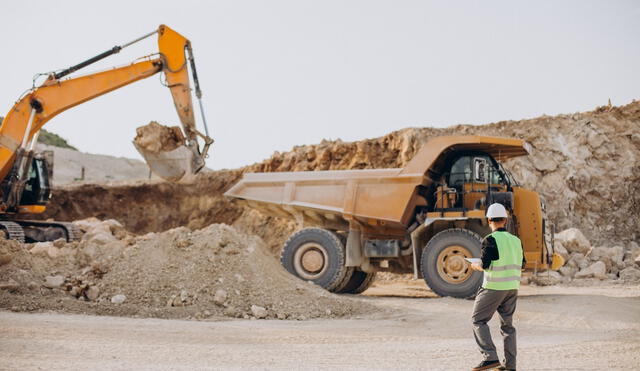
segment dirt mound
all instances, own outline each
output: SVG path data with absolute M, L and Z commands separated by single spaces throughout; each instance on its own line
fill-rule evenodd
M 204 229 L 193 231 L 185 227 L 133 237 L 115 220 L 100 221 L 95 218 L 76 223 L 86 232 L 81 242 L 68 244 L 61 241 L 25 245 L 12 241 L 0 240 L 0 307 L 17 311 L 54 310 L 83 313 L 171 318 L 207 318 L 211 317 L 303 319 L 322 317 L 349 316 L 372 311 L 372 307 L 358 299 L 338 296 L 291 276 L 272 258 L 259 238 L 240 233 L 228 225 L 214 224 Z
M 238 178 L 243 171 L 287 171 L 403 167 L 429 139 L 436 136 L 458 134 L 478 134 L 522 138 L 533 145 L 531 156 L 509 160 L 506 165 L 524 186 L 540 192 L 546 199 L 550 216 L 559 230 L 574 227 L 581 229 L 592 243 L 624 245 L 639 240 L 638 229 L 640 220 L 640 101 L 622 107 L 600 108 L 590 112 L 497 123 L 479 126 L 460 125 L 442 129 L 426 128 L 410 128 L 394 132 L 382 137 L 355 142 L 325 141 L 317 145 L 299 146 L 289 152 L 275 153 L 271 158 L 240 170 L 228 170 L 199 174 L 192 185 L 175 185 L 161 182 L 133 183 L 115 186 L 88 185 L 56 189 L 45 217 L 54 217 L 61 220 L 72 220 L 95 216 L 120 220 L 128 230 L 137 233 L 160 231 L 185 225 L 191 228 L 201 228 L 212 223 L 232 224 L 241 230 L 260 235 L 271 248 L 277 249 L 295 226 L 290 222 L 271 217 L 237 206 L 234 201 L 225 199 L 222 195 Z
M 134 143 L 139 147 L 150 152 L 159 153 L 174 150 L 183 144 L 185 139 L 179 127 L 175 126 L 171 127 L 164 126 L 155 121 L 151 121 L 149 124 L 136 128 L 136 136 L 134 139 Z

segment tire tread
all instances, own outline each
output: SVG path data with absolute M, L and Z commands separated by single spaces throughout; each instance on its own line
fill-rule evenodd
M 451 238 L 451 234 L 473 239 L 478 241 L 481 245 L 483 238 L 476 233 L 468 229 L 458 228 L 450 228 L 439 232 L 431 238 L 423 249 L 422 256 L 420 260 L 420 269 L 429 288 L 434 292 L 440 296 L 452 296 L 466 299 L 474 297 L 476 294 L 477 289 L 471 290 L 473 291 L 466 294 L 454 295 L 443 290 L 434 283 L 430 283 L 431 277 L 429 277 L 426 265 L 429 263 L 425 259 L 428 248 L 447 238 Z
M 326 290 L 334 292 L 348 281 L 349 275 L 348 273 L 353 271 L 353 267 L 349 267 L 351 270 L 344 266 L 345 258 L 345 249 L 340 237 L 335 232 L 320 228 L 311 227 L 299 230 L 290 236 L 284 244 L 280 256 L 280 262 L 286 269 L 286 261 L 291 249 L 295 247 L 293 244 L 296 239 L 303 235 L 315 234 L 324 236 L 330 239 L 334 246 L 334 251 L 337 255 L 337 259 L 341 262 L 341 269 L 336 270 L 333 277 L 329 280 L 329 284 L 324 287 Z M 330 248 L 332 247 L 325 246 L 325 248 Z

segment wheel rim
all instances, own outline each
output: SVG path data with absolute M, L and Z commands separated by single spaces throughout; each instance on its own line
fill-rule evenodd
M 311 280 L 317 279 L 323 275 L 327 268 L 328 256 L 326 249 L 321 245 L 314 242 L 302 244 L 295 252 L 293 262 L 295 271 L 301 278 Z
M 464 247 L 457 245 L 451 245 L 442 250 L 438 256 L 437 263 L 437 268 L 439 276 L 448 283 L 459 284 L 470 278 L 473 272 L 471 269 L 470 264 L 464 259 L 473 257 L 469 250 Z

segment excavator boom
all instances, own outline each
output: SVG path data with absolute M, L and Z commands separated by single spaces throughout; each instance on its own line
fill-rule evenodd
M 117 46 L 72 67 L 50 74 L 43 84 L 32 89 L 18 100 L 5 117 L 0 127 L 0 175 L 2 194 L 0 205 L 0 212 L 20 212 L 22 195 L 34 156 L 33 150 L 40 129 L 51 119 L 62 112 L 77 105 L 160 72 L 164 72 L 181 124 L 185 139 L 183 145 L 172 151 L 151 153 L 143 148 L 136 146 L 148 163 L 152 171 L 167 180 L 176 181 L 187 175 L 197 173 L 204 165 L 204 159 L 213 140 L 196 129 L 191 93 L 188 65 L 191 61 L 192 76 L 197 86 L 197 98 L 201 96 L 189 40 L 165 25 L 160 25 L 157 30 L 122 46 Z M 118 52 L 130 45 L 154 34 L 158 34 L 158 44 L 159 52 L 156 57 L 149 57 L 126 66 L 76 77 L 64 78 L 69 74 Z M 203 147 L 199 147 L 198 136 L 203 140 Z

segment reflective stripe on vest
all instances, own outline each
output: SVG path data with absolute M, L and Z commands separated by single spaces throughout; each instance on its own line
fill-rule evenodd
M 499 259 L 492 261 L 490 267 L 486 269 L 484 273 L 483 288 L 495 290 L 507 290 L 518 289 L 520 284 L 521 271 L 523 256 L 522 246 L 519 238 L 507 232 L 501 231 L 497 231 L 490 234 L 495 240 L 498 249 Z

